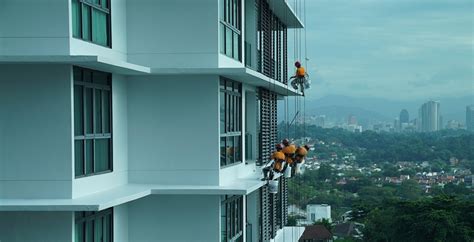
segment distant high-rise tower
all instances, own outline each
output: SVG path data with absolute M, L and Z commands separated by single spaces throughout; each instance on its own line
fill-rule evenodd
M 474 105 L 470 105 L 466 107 L 466 129 L 470 131 L 474 131 Z
M 400 116 L 399 119 L 400 123 L 409 123 L 409 114 L 407 110 L 405 109 L 404 109 L 400 112 Z
M 351 125 L 351 124 L 355 125 L 357 124 L 357 120 L 356 116 L 355 116 L 351 114 L 350 116 L 349 114 L 348 120 L 348 124 Z
M 440 120 L 441 122 L 440 115 L 440 103 L 437 101 L 428 101 L 421 106 L 419 110 L 419 117 L 421 120 L 419 128 L 421 132 L 431 132 L 435 131 L 440 130 Z

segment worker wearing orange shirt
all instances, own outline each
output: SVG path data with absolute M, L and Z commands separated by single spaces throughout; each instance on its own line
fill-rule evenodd
M 306 77 L 307 77 L 306 71 L 305 71 L 304 67 L 302 67 L 300 62 L 298 61 L 295 62 L 296 71 L 295 75 L 290 78 L 291 82 L 291 86 L 295 89 L 298 89 L 298 85 L 300 87 L 303 97 L 304 95 L 304 93 L 305 87 L 309 88 L 309 82 Z

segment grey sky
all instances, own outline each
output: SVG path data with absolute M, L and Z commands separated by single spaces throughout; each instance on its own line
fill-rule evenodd
M 470 95 L 474 94 L 474 51 L 473 46 L 474 34 L 474 1 L 470 0 L 306 0 L 307 25 L 308 69 L 313 81 L 313 88 L 309 91 L 310 97 L 315 98 L 332 94 L 352 96 L 381 97 L 401 100 L 438 98 Z M 290 47 L 288 60 L 293 61 L 295 53 Z M 290 33 L 289 40 L 294 38 Z M 300 40 L 304 44 L 304 37 Z

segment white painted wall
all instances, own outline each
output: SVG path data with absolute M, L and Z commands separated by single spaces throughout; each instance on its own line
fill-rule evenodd
M 175 0 L 171 1 L 167 0 L 134 0 L 127 2 L 128 55 L 130 62 L 156 68 L 216 68 L 218 65 L 218 10 L 217 0 Z
M 0 181 L 2 188 L 0 192 L 0 198 L 66 198 L 71 197 L 71 187 L 73 166 L 72 157 L 72 117 L 71 113 L 72 97 L 72 88 L 71 67 L 66 65 L 0 65 L 0 129 L 3 133 L 0 137 Z
M 85 41 L 72 37 L 72 25 L 69 32 L 70 40 L 70 49 L 71 55 L 97 55 L 105 58 L 126 61 L 127 59 L 127 17 L 126 0 L 111 0 L 111 16 L 112 22 L 111 26 L 112 28 L 111 32 L 112 36 L 112 48 L 106 47 Z
M 113 237 L 115 242 L 129 242 L 129 228 L 128 230 L 129 224 L 129 213 L 128 204 L 122 204 L 124 205 L 117 206 L 113 208 L 113 217 L 114 222 L 113 226 L 114 230 L 114 235 Z
M 217 76 L 181 76 L 157 76 L 129 77 L 128 88 L 129 178 L 130 182 L 143 183 L 154 183 L 178 185 L 217 185 L 219 181 L 219 105 L 219 80 Z
M 0 0 L 0 55 L 65 55 L 69 53 L 69 12 L 69 1 L 59 0 Z
M 186 241 L 205 242 L 215 242 L 219 241 L 220 232 L 219 227 L 220 219 L 219 215 L 220 207 L 220 196 L 163 195 L 155 195 L 129 203 L 129 240 L 136 242 L 182 242 Z
M 260 241 L 258 240 L 259 232 L 259 213 L 260 199 L 259 190 L 257 190 L 246 196 L 246 222 L 251 225 L 251 231 L 246 231 L 246 233 L 251 233 L 249 234 L 248 234 L 247 238 L 251 237 L 251 241 Z
M 74 223 L 73 216 L 73 212 L 0 212 L 0 241 L 5 242 L 35 242 L 39 241 L 44 242 L 58 242 L 73 241 L 73 229 Z
M 128 181 L 128 111 L 127 85 L 127 81 L 125 76 L 113 74 L 112 81 L 112 122 L 113 154 L 113 172 L 97 175 L 74 179 L 73 186 L 73 197 L 78 197 L 110 189 L 114 187 L 126 184 Z

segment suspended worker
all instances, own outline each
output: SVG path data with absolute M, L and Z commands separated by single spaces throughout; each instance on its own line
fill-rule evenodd
M 262 180 L 273 180 L 274 174 L 275 172 L 279 173 L 283 172 L 283 169 L 285 165 L 285 155 L 282 151 L 277 151 L 272 154 L 272 158 L 262 170 L 264 177 Z
M 310 85 L 310 80 L 309 82 L 308 76 L 304 68 L 305 67 L 302 67 L 300 62 L 298 61 L 295 62 L 296 71 L 295 75 L 291 77 L 290 78 L 291 82 L 291 86 L 296 90 L 300 87 L 300 92 L 301 90 L 303 97 L 304 95 L 304 91 L 305 89 L 309 89 Z
M 303 169 L 303 165 L 305 161 L 305 159 L 310 148 L 308 145 L 304 145 L 297 148 L 295 154 L 295 169 L 292 170 L 292 175 L 299 174 L 303 174 L 304 170 Z

